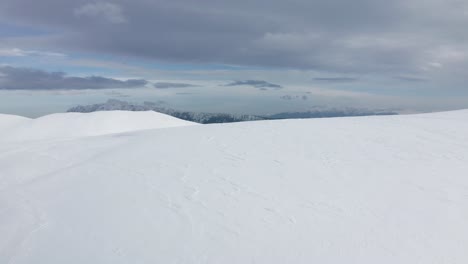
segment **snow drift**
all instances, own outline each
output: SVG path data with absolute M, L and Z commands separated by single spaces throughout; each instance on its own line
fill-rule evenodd
M 468 110 L 444 113 L 416 115 L 250 122 L 246 123 L 194 126 L 129 132 L 91 137 L 76 137 L 65 140 L 43 140 L 5 141 L 0 144 L 0 263 L 393 263 L 468 263 Z M 76 117 L 68 114 L 60 117 L 66 119 Z
M 0 114 L 0 131 L 5 131 L 10 128 L 18 125 L 22 123 L 28 122 L 29 119 L 25 117 L 18 116 L 12 115 Z
M 0 140 L 16 141 L 22 140 L 55 139 L 88 136 L 93 136 L 132 131 L 150 129 L 174 127 L 190 125 L 194 125 L 195 123 L 182 120 L 163 114 L 152 111 L 137 112 L 125 111 L 114 111 L 110 112 L 96 112 L 87 114 L 77 113 L 62 113 L 49 115 L 35 119 L 28 119 L 20 117 L 4 115 L 0 115 Z M 1 124 L 5 124 L 4 129 Z

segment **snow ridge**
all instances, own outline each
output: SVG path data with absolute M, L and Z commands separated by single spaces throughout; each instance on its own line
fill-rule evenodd
M 163 114 L 152 111 L 135 112 L 127 111 L 111 111 L 107 112 L 96 112 L 88 114 L 76 113 L 62 113 L 49 115 L 34 119 L 28 119 L 20 117 L 4 115 L 0 116 L 0 141 L 13 141 L 30 140 L 55 139 L 102 135 L 116 133 L 120 133 L 141 130 L 195 125 L 196 123 L 182 120 Z

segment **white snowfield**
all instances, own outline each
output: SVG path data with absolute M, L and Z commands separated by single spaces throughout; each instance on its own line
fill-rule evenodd
M 442 113 L 414 115 L 251 122 L 231 124 L 201 125 L 119 133 L 129 121 L 129 130 L 133 129 L 131 113 L 115 112 L 108 117 L 123 121 L 117 128 L 77 136 L 72 126 L 68 132 L 60 125 L 55 132 L 49 124 L 47 132 L 35 130 L 44 127 L 25 124 L 31 129 L 17 137 L 18 127 L 2 129 L 2 137 L 16 139 L 0 141 L 0 263 L 224 263 L 362 263 L 415 264 L 468 263 L 468 110 Z M 134 116 L 144 124 L 158 123 L 162 128 L 161 115 L 146 114 Z M 78 116 L 64 113 L 51 123 L 70 124 Z M 102 125 L 90 122 L 79 123 L 89 129 Z M 53 140 L 46 134 L 63 137 L 69 132 L 74 136 Z
M 23 123 L 28 122 L 29 119 L 24 117 L 12 115 L 0 114 L 0 133 L 2 133 L 2 131 L 6 131 L 6 130 L 11 128 L 12 127 L 17 126 Z
M 54 140 L 58 139 L 100 135 L 150 129 L 185 126 L 190 125 L 194 125 L 195 123 L 175 118 L 171 116 L 151 111 L 140 112 L 120 111 L 107 111 L 109 112 L 77 113 L 62 113 L 49 115 L 35 119 L 29 119 L 21 117 L 8 115 L 0 115 L 0 141 L 20 141 L 44 139 L 50 139 Z

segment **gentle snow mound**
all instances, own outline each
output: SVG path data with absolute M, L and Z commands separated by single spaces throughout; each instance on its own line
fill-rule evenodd
M 150 111 L 135 112 L 127 111 L 102 111 L 104 112 L 82 113 L 62 113 L 49 115 L 34 119 L 30 119 L 29 122 L 22 122 L 15 126 L 11 125 L 0 131 L 1 140 L 19 141 L 24 140 L 53 139 L 90 136 L 95 136 L 108 134 L 128 132 L 140 130 L 175 127 L 193 125 L 196 123 L 175 118 L 168 115 Z M 0 127 L 4 118 L 7 119 L 0 115 Z M 12 118 L 9 119 L 21 119 L 21 117 Z
M 0 114 L 0 133 L 6 130 L 24 123 L 29 121 L 30 119 L 21 116 L 2 114 Z

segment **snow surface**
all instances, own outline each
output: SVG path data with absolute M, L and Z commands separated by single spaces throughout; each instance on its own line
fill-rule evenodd
M 17 141 L 47 139 L 57 139 L 90 136 L 94 136 L 140 130 L 183 126 L 194 125 L 195 123 L 175 118 L 168 115 L 159 113 L 152 111 L 137 112 L 125 111 L 111 111 L 109 112 L 95 112 L 87 114 L 79 113 L 62 113 L 49 115 L 34 119 L 28 119 L 20 117 L 4 115 L 0 115 L 0 141 Z M 1 125 L 4 124 L 5 128 Z
M 35 126 L 30 125 L 30 133 L 10 141 L 0 142 L 0 263 L 373 263 L 468 263 L 468 110 L 442 113 L 415 115 L 248 122 L 244 123 L 194 126 L 129 132 L 114 134 L 124 129 L 118 125 L 115 131 L 107 130 L 109 134 L 92 137 L 80 137 L 71 129 L 73 136 L 63 140 L 39 139 Z M 53 121 L 62 124 L 73 123 L 76 115 L 65 114 Z M 17 129 L 5 129 L 3 136 L 12 138 Z M 64 136 L 65 129 L 59 125 L 59 132 L 50 134 Z M 115 118 L 131 114 L 117 111 Z M 89 122 L 86 129 L 93 129 L 96 124 Z
M 0 134 L 2 130 L 3 131 L 6 131 L 7 129 L 11 129 L 11 127 L 17 126 L 23 123 L 25 123 L 31 120 L 25 117 L 24 117 L 12 115 L 0 114 Z

